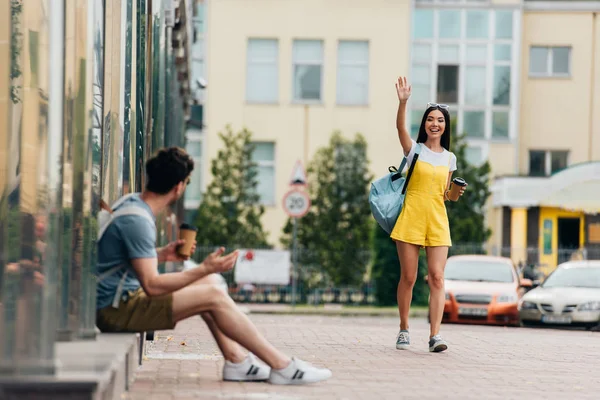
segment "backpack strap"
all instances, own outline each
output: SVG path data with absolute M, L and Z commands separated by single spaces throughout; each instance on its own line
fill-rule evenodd
M 405 194 L 406 191 L 408 186 L 409 181 L 411 177 L 417 160 L 420 154 L 421 150 L 421 143 L 418 143 L 416 149 L 415 148 L 415 153 L 412 160 L 411 165 L 408 172 L 407 177 L 404 183 L 402 191 L 402 194 Z M 404 162 L 407 159 L 405 158 Z
M 97 240 L 99 242 L 110 225 L 118 218 L 122 216 L 132 215 L 136 215 L 144 218 L 154 225 L 155 223 L 153 217 L 148 211 L 148 210 L 138 205 L 134 204 L 121 208 L 114 212 L 110 213 L 105 210 L 100 211 L 99 219 L 100 223 Z M 110 276 L 124 269 L 124 273 L 120 280 L 115 293 L 112 304 L 112 308 L 118 308 L 122 293 L 125 280 L 128 275 L 127 264 L 121 264 L 111 268 L 108 270 L 97 276 L 97 282 L 101 282 Z M 122 197 L 113 204 L 112 209 L 116 208 L 123 204 L 126 200 L 132 197 L 136 193 L 133 193 Z
M 122 216 L 132 215 L 136 215 L 144 218 L 150 222 L 154 225 L 155 223 L 153 218 L 145 208 L 133 204 L 122 208 L 108 215 L 108 218 L 104 222 L 99 228 L 97 240 L 100 241 L 109 226 L 118 218 Z

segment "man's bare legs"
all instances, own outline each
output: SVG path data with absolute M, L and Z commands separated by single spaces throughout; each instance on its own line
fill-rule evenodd
M 208 311 L 200 314 L 211 332 L 220 350 L 226 360 L 235 363 L 241 363 L 246 357 L 246 352 L 239 344 L 223 334 L 217 325 L 210 311 Z M 216 275 L 213 274 L 206 277 L 195 282 L 194 285 L 218 285 L 219 281 Z
M 212 320 L 218 332 L 252 352 L 274 369 L 282 369 L 290 365 L 291 359 L 271 345 L 258 331 L 246 315 L 239 310 L 233 300 L 220 288 L 213 284 L 194 284 L 179 290 L 173 294 L 173 317 L 177 322 L 196 315 L 202 315 L 202 313 L 209 312 Z M 216 340 L 221 340 L 218 347 L 225 346 L 223 353 L 231 351 L 236 352 L 234 346 L 222 337 L 218 339 L 215 335 Z

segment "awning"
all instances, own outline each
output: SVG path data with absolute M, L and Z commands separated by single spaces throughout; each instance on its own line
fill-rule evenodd
M 541 206 L 546 207 L 554 207 L 574 211 L 580 211 L 591 214 L 600 213 L 600 162 L 589 162 L 571 166 L 549 177 L 502 177 L 495 180 L 491 188 L 493 206 L 498 207 L 507 206 L 511 208 Z

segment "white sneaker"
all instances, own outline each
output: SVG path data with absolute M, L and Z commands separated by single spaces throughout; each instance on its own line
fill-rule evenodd
M 292 358 L 290 365 L 283 369 L 272 369 L 268 382 L 272 384 L 283 385 L 298 385 L 314 383 L 326 380 L 332 376 L 332 372 L 328 369 L 324 368 L 318 368 L 306 362 L 296 358 Z
M 271 368 L 261 362 L 251 353 L 249 353 L 245 360 L 240 363 L 233 363 L 226 360 L 223 369 L 223 381 L 265 381 L 270 377 Z

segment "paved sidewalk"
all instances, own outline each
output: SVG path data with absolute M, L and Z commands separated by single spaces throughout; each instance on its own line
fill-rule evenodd
M 600 399 L 600 332 L 451 325 L 444 325 L 442 331 L 450 346 L 449 352 L 434 354 L 427 352 L 428 325 L 424 319 L 413 320 L 411 330 L 412 350 L 396 351 L 397 319 L 387 317 L 357 317 L 266 315 L 250 314 L 251 318 L 272 343 L 287 353 L 333 370 L 333 378 L 325 383 L 299 387 L 275 386 L 264 383 L 227 383 L 221 381 L 222 358 L 202 320 L 198 317 L 180 324 L 175 331 L 161 332 L 148 349 L 147 358 L 137 373 L 132 389 L 124 398 L 132 400 L 187 399 L 415 399 Z

